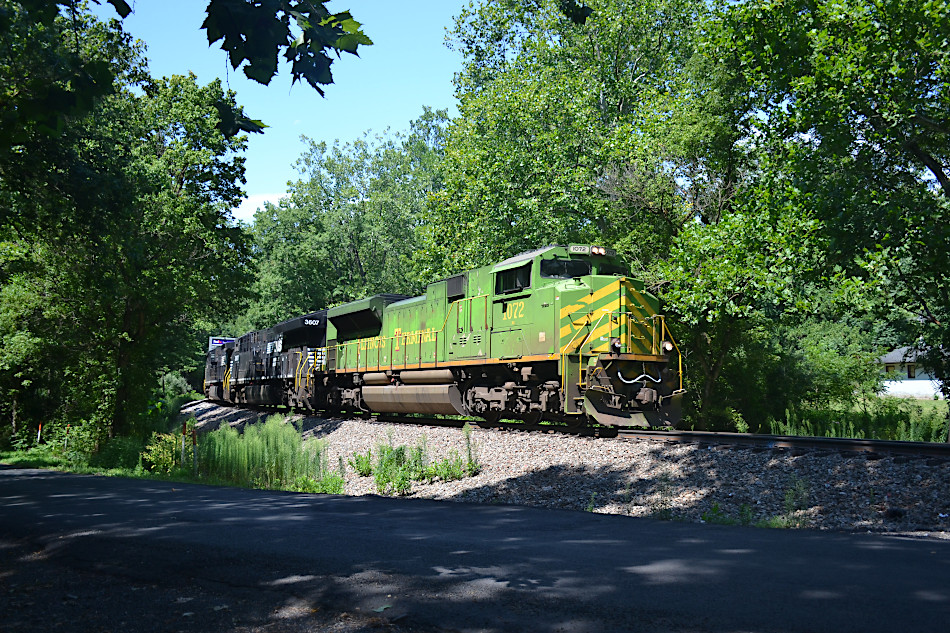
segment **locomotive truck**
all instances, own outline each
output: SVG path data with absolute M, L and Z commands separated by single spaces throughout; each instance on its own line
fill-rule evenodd
M 682 357 L 662 315 L 657 298 L 627 274 L 614 251 L 589 244 L 541 248 L 431 283 L 422 296 L 380 294 L 287 321 L 267 330 L 247 333 L 232 344 L 211 349 L 206 367 L 205 393 L 210 399 L 239 404 L 282 405 L 311 410 L 433 414 L 473 416 L 491 422 L 510 418 L 532 423 L 548 420 L 580 425 L 589 422 L 610 426 L 674 426 L 679 420 L 682 394 Z

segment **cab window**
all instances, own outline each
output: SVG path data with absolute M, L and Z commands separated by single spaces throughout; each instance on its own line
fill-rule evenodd
M 522 266 L 502 271 L 496 273 L 496 281 L 495 294 L 503 294 L 518 291 L 530 287 L 531 283 L 531 262 Z
M 603 263 L 598 266 L 598 274 L 607 275 L 628 276 L 629 274 L 628 270 L 620 266 L 606 263 Z
M 591 266 L 590 262 L 581 260 L 557 259 L 541 260 L 540 271 L 541 278 L 556 279 L 570 279 L 585 276 L 591 274 Z

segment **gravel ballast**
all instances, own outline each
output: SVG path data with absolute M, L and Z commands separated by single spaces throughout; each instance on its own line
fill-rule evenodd
M 480 470 L 475 476 L 453 481 L 413 482 L 410 497 L 479 503 L 510 504 L 699 522 L 770 525 L 829 530 L 891 532 L 950 539 L 950 460 L 919 457 L 849 454 L 827 451 L 792 452 L 788 450 L 700 446 L 659 441 L 631 441 L 515 431 L 475 429 L 470 435 Z M 372 421 L 295 416 L 306 435 L 326 440 L 329 462 L 334 468 L 343 457 L 347 495 L 378 494 L 372 477 L 360 477 L 348 463 L 355 453 L 375 452 L 379 444 L 415 446 L 424 441 L 430 461 L 447 458 L 453 450 L 466 456 L 466 435 L 458 428 L 385 424 Z M 245 425 L 266 416 L 260 412 L 222 407 L 203 401 L 188 407 L 182 414 L 196 417 L 200 433 L 224 424 Z

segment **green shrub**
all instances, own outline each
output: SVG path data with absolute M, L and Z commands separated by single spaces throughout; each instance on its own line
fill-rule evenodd
M 450 481 L 462 479 L 470 474 L 466 464 L 456 450 L 452 449 L 449 454 L 448 458 L 439 461 L 433 464 L 432 473 L 434 476 L 444 481 Z
M 371 475 L 373 470 L 373 459 L 372 450 L 367 450 L 366 454 L 359 453 L 355 453 L 349 461 L 350 466 L 362 477 L 366 477 Z
M 150 472 L 166 475 L 172 473 L 179 464 L 180 456 L 181 436 L 173 433 L 153 433 L 142 452 L 141 459 L 143 467 Z
M 793 476 L 790 481 L 789 486 L 785 493 L 784 503 L 786 513 L 790 515 L 795 512 L 807 509 L 809 502 L 810 493 L 807 481 L 798 477 Z
M 61 451 L 64 458 L 70 465 L 80 467 L 88 465 L 101 446 L 105 445 L 107 439 L 101 426 L 92 421 L 81 421 L 75 424 L 68 424 L 49 434 L 49 443 Z
M 130 469 L 134 468 L 139 464 L 140 454 L 143 448 L 140 439 L 129 437 L 114 437 L 104 442 L 99 450 L 92 454 L 89 459 L 89 465 L 93 467 Z
M 345 479 L 337 473 L 331 473 L 326 475 L 320 480 L 308 477 L 298 477 L 289 488 L 292 491 L 308 493 L 335 494 L 343 494 L 345 487 Z
M 161 433 L 176 432 L 180 424 L 178 417 L 182 406 L 193 399 L 191 393 L 184 394 L 176 393 L 158 399 L 150 403 L 145 413 L 136 419 L 133 429 L 133 434 L 143 437 L 149 437 L 153 432 Z
M 376 465 L 373 472 L 376 487 L 378 494 L 399 494 L 403 495 L 411 493 L 411 474 L 407 446 L 394 447 L 386 444 L 380 444 L 377 448 L 377 456 Z
M 415 447 L 393 446 L 391 436 L 387 444 L 379 443 L 375 452 L 376 458 L 374 464 L 373 451 L 369 450 L 365 453 L 355 453 L 349 461 L 350 466 L 361 476 L 373 475 L 377 493 L 387 495 L 405 495 L 411 493 L 411 485 L 413 481 L 431 481 L 436 478 L 446 481 L 456 480 L 476 474 L 480 468 L 475 457 L 475 446 L 471 439 L 471 430 L 467 424 L 464 428 L 465 434 L 467 461 L 463 459 L 457 450 L 453 449 L 447 458 L 430 464 L 426 438 L 424 434 Z

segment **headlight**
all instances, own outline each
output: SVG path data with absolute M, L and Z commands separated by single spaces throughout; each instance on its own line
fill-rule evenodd
M 673 346 L 672 342 L 668 341 L 663 341 L 662 346 L 663 350 L 669 352 L 673 350 Z

